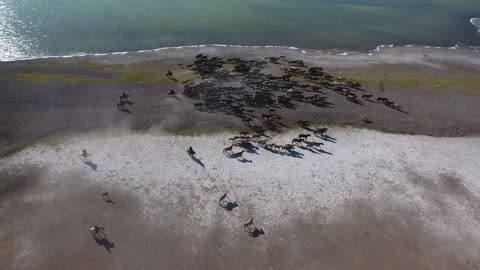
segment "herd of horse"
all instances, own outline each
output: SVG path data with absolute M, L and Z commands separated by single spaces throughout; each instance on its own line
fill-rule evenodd
M 253 143 L 255 143 L 262 147 L 270 150 L 279 151 L 292 152 L 295 148 L 295 146 L 300 147 L 305 147 L 311 149 L 320 149 L 325 143 L 312 141 L 308 140 L 311 134 L 299 134 L 297 138 L 293 138 L 289 144 L 282 144 L 270 143 L 269 137 L 262 134 L 256 134 L 250 135 L 249 132 L 240 132 L 240 134 L 232 137 L 228 139 L 231 144 L 230 146 L 223 149 L 223 153 L 232 158 L 236 158 L 241 157 L 245 150 L 240 151 L 235 153 L 233 150 L 234 146 L 242 147 L 242 145 L 247 145 Z M 328 128 L 317 128 L 315 129 L 311 129 L 314 135 L 322 137 L 328 130 Z M 305 121 L 299 121 L 299 123 L 305 127 L 307 122 Z M 265 137 L 265 139 L 261 138 Z
M 302 60 L 295 60 L 289 61 L 285 56 L 275 57 L 266 57 L 263 61 L 234 58 L 225 59 L 221 57 L 210 57 L 200 54 L 195 57 L 194 63 L 186 67 L 201 77 L 202 81 L 195 83 L 189 81 L 183 82 L 184 86 L 183 94 L 195 101 L 193 105 L 195 109 L 207 112 L 220 112 L 239 117 L 247 127 L 257 132 L 261 130 L 268 130 L 280 132 L 282 124 L 278 121 L 280 117 L 272 112 L 284 108 L 294 109 L 303 103 L 325 108 L 332 108 L 333 104 L 324 90 L 330 90 L 335 93 L 345 96 L 348 101 L 357 104 L 361 104 L 365 101 L 373 102 L 374 95 L 365 92 L 360 83 L 340 77 L 335 77 L 329 74 L 321 67 L 307 67 Z M 384 97 L 377 97 L 376 102 L 396 110 L 402 111 L 402 106 Z M 268 70 L 276 65 L 281 65 L 280 69 L 283 74 L 279 75 L 263 73 L 263 70 Z M 236 86 L 232 86 L 232 82 L 236 82 Z M 226 65 L 234 68 L 229 70 Z M 264 113 L 264 109 L 271 113 Z M 363 92 L 362 96 L 358 92 Z

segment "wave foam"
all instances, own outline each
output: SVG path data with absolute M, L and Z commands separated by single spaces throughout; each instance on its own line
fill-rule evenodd
M 367 56 L 372 56 L 376 53 L 380 53 L 383 48 L 394 48 L 394 44 L 383 44 L 378 46 L 374 49 L 367 52 L 369 53 L 363 53 L 356 51 L 339 53 L 335 53 L 336 50 L 328 51 L 324 51 L 308 49 L 300 49 L 296 47 L 272 45 L 264 45 L 260 46 L 256 45 L 239 45 L 217 44 L 202 44 L 198 45 L 172 46 L 146 50 L 110 52 L 106 53 L 91 53 L 81 52 L 68 55 L 32 56 L 28 56 L 22 53 L 16 54 L 12 57 L 1 57 L 1 45 L 0 48 L 0 62 L 24 61 L 27 60 L 58 58 L 70 58 L 79 57 L 98 56 L 121 55 L 140 53 L 148 53 L 157 52 L 165 50 L 177 49 L 202 48 L 209 46 L 214 47 L 229 48 L 249 48 L 272 49 L 279 49 L 300 51 L 302 54 L 306 54 L 308 51 L 312 52 L 330 54 L 334 54 L 340 56 L 346 56 L 358 53 Z M 419 46 L 413 44 L 398 46 L 395 47 L 407 47 L 405 48 L 419 47 L 429 49 L 445 49 L 456 50 L 462 47 L 458 43 L 454 45 L 456 46 L 448 47 Z M 464 46 L 475 52 L 480 52 L 479 47 L 471 46 Z
M 478 28 L 478 32 L 480 32 L 480 17 L 475 17 L 477 18 L 471 18 L 470 21 L 471 24 Z

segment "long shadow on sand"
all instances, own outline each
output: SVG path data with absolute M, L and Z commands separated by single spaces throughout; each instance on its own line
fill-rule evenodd
M 293 150 L 289 152 L 284 152 L 272 149 L 268 147 L 262 147 L 266 150 L 272 153 L 284 156 L 295 157 L 293 158 L 298 158 L 302 159 L 303 158 L 303 154 L 299 152 Z
M 111 252 L 111 249 L 114 248 L 114 242 L 110 242 L 105 236 L 101 237 L 100 237 L 93 235 L 93 237 L 97 244 L 101 246 L 104 246 L 107 251 L 110 252 Z
M 198 158 L 194 156 L 191 156 L 192 160 L 193 160 L 198 164 L 204 168 L 205 168 L 205 164 Z
M 243 163 L 254 163 L 252 162 L 254 161 L 250 160 L 243 158 L 241 158 L 237 160 Z
M 337 140 L 335 140 L 337 139 L 328 135 L 317 135 L 315 136 L 325 141 L 333 143 L 336 143 Z
M 89 160 L 86 160 L 82 161 L 84 164 L 88 166 L 95 171 L 97 171 L 97 167 L 98 167 L 96 164 Z

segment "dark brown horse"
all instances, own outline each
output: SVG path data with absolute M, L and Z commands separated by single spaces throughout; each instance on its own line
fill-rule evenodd
M 223 152 L 228 154 L 232 152 L 233 146 L 232 144 L 230 147 L 226 147 L 223 151 Z
M 302 145 L 302 141 L 303 143 L 304 139 L 293 138 L 291 143 L 294 144 L 298 145 Z
M 308 134 L 300 134 L 299 136 L 298 134 L 298 139 L 302 139 L 307 140 L 309 136 L 310 137 L 312 135 Z

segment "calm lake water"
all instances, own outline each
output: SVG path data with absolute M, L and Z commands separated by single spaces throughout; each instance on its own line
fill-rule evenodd
M 438 46 L 453 46 L 457 42 L 469 45 L 480 45 L 480 32 L 469 20 L 480 15 L 480 0 L 474 0 L 196 0 L 0 0 L 0 60 L 47 55 L 64 55 L 78 53 L 97 53 L 119 51 L 131 51 L 170 46 L 219 43 L 224 44 L 259 45 L 279 45 L 318 49 L 333 49 L 366 51 L 382 44 L 394 44 L 398 45 L 415 44 Z

